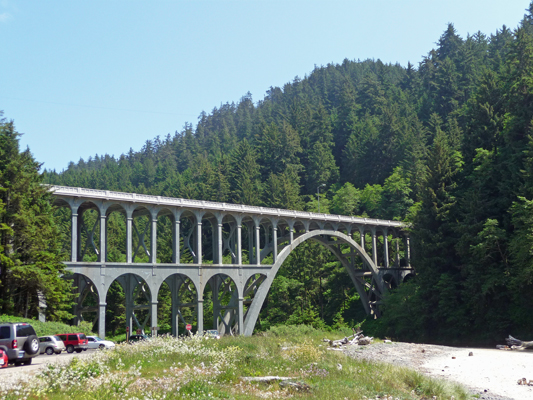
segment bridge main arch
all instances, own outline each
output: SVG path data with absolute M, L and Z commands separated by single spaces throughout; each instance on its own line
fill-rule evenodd
M 254 300 L 250 306 L 246 320 L 244 322 L 244 336 L 251 336 L 252 334 L 260 312 L 274 279 L 283 263 L 287 258 L 291 252 L 295 250 L 298 246 L 308 240 L 312 240 L 322 245 L 335 255 L 345 268 L 353 282 L 364 306 L 368 314 L 374 314 L 379 317 L 379 310 L 377 306 L 385 289 L 384 285 L 379 276 L 379 270 L 373 261 L 365 251 L 349 236 L 339 231 L 317 229 L 305 233 L 295 238 L 291 244 L 287 246 L 278 254 L 276 262 L 273 265 L 266 278 L 257 291 Z M 347 244 L 351 249 L 355 250 L 355 255 L 363 261 L 363 269 L 356 269 L 354 257 L 348 257 L 340 251 L 339 244 Z M 336 238 L 336 241 L 332 241 L 331 238 Z M 349 256 L 354 253 L 350 252 Z

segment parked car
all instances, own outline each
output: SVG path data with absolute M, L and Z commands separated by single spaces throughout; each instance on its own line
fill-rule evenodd
M 57 336 L 45 336 L 39 337 L 40 345 L 40 354 L 46 353 L 48 355 L 59 354 L 66 349 L 65 345 L 61 339 Z
M 91 349 L 108 349 L 113 348 L 115 347 L 115 343 L 111 341 L 101 339 L 101 338 L 94 336 L 87 336 L 88 344 L 88 348 Z
M 220 335 L 218 330 L 208 330 L 207 329 L 206 334 L 208 338 L 216 339 L 220 339 L 221 336 Z
M 88 346 L 88 341 L 86 335 L 83 333 L 70 333 L 66 334 L 56 334 L 63 342 L 65 346 L 68 353 L 72 353 L 75 351 L 78 353 L 80 353 L 87 350 Z
M 8 365 L 8 360 L 7 353 L 3 350 L 0 349 L 0 368 L 6 368 Z
M 9 363 L 13 363 L 16 365 L 22 365 L 20 364 L 30 365 L 33 358 L 39 355 L 39 340 L 32 325 L 28 323 L 0 323 L 0 347 L 7 355 Z
M 138 342 L 144 340 L 148 340 L 149 338 L 150 337 L 144 334 L 134 334 L 136 335 L 131 335 L 129 338 L 129 342 Z

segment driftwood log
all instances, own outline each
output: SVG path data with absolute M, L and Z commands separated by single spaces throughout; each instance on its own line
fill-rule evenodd
M 533 341 L 528 341 L 528 342 L 517 339 L 509 335 L 509 336 L 506 340 L 507 344 L 511 349 L 522 350 L 529 348 L 533 348 Z
M 509 336 L 506 340 L 507 344 L 508 345 L 498 345 L 495 347 L 501 350 L 522 350 L 530 348 L 533 348 L 533 341 L 526 342 L 515 338 L 510 335 Z
M 365 337 L 362 331 L 357 331 L 353 335 L 337 340 L 332 340 L 325 338 L 323 340 L 324 342 L 328 342 L 330 347 L 336 348 L 347 345 L 367 345 L 372 343 L 373 337 Z

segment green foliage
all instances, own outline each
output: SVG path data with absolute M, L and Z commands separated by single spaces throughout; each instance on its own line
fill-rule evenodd
M 39 173 L 39 165 L 28 150 L 19 152 L 19 133 L 15 130 L 14 123 L 1 118 L 0 123 L 0 278 L 0 309 L 2 313 L 27 317 L 37 317 L 41 311 L 46 313 L 47 318 L 54 320 L 71 317 L 69 310 L 72 297 L 70 293 L 70 283 L 59 276 L 65 271 L 60 244 L 60 234 L 54 219 L 54 209 L 52 205 L 52 196 L 45 187 L 41 185 L 42 179 Z M 46 310 L 40 309 L 40 300 L 46 301 Z
M 72 326 L 64 323 L 53 321 L 45 322 L 41 322 L 37 320 L 25 318 L 6 315 L 0 315 L 0 323 L 10 322 L 15 323 L 23 322 L 30 323 L 36 331 L 37 336 L 54 335 L 64 333 L 75 333 L 82 332 L 88 335 L 94 334 L 92 330 L 92 324 L 85 322 L 81 322 L 79 326 Z

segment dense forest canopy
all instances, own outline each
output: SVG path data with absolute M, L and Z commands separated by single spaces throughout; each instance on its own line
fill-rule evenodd
M 413 261 L 418 276 L 391 293 L 384 305 L 384 316 L 373 328 L 396 338 L 437 342 L 448 340 L 489 342 L 509 333 L 531 335 L 533 324 L 529 314 L 533 306 L 533 57 L 533 3 L 516 29 L 502 28 L 488 36 L 480 32 L 461 38 L 450 23 L 434 47 L 417 66 L 385 64 L 378 60 L 350 61 L 315 68 L 308 76 L 268 90 L 264 98 L 255 104 L 249 93 L 237 103 L 224 104 L 208 113 L 202 112 L 196 125 L 186 124 L 181 131 L 147 141 L 140 151 L 131 150 L 117 158 L 107 155 L 72 162 L 63 172 L 44 171 L 44 183 L 315 211 L 318 207 L 317 188 L 322 185 L 320 204 L 322 212 L 406 221 L 412 225 Z M 345 285 L 346 271 L 319 247 L 303 245 L 286 262 L 274 284 L 259 322 L 259 328 L 290 321 L 332 326 L 358 323 L 363 318 L 355 289 Z

